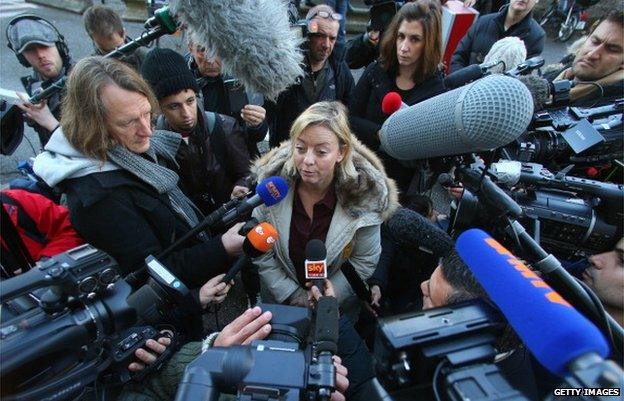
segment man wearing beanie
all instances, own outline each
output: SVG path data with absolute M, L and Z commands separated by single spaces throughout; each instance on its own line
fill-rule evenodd
M 246 144 L 244 131 L 233 118 L 203 110 L 198 104 L 197 97 L 199 87 L 183 56 L 170 49 L 156 48 L 149 52 L 141 68 L 141 74 L 150 83 L 157 97 L 162 115 L 158 116 L 155 128 L 172 131 L 180 134 L 184 139 L 176 155 L 176 160 L 179 165 L 180 187 L 206 215 L 234 196 L 248 192 L 247 177 L 249 173 L 250 157 Z

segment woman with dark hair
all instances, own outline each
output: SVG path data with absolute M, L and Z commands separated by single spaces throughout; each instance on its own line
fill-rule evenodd
M 438 0 L 419 0 L 413 3 L 407 3 L 398 11 L 385 32 L 381 42 L 379 59 L 367 67 L 355 88 L 350 107 L 352 127 L 357 137 L 368 146 L 376 151 L 379 147 L 379 129 L 389 115 L 383 113 L 381 106 L 384 96 L 390 92 L 398 92 L 404 103 L 410 106 L 444 92 L 443 76 L 440 65 L 442 59 L 441 8 Z M 405 193 L 412 176 L 411 169 L 406 168 L 386 154 L 379 152 L 384 162 L 389 176 L 397 180 L 400 189 Z

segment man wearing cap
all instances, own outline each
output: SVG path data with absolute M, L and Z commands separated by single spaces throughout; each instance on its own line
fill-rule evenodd
M 15 53 L 20 63 L 26 67 L 32 67 L 32 74 L 21 78 L 22 84 L 30 97 L 41 90 L 45 89 L 67 74 L 71 67 L 71 59 L 67 45 L 64 38 L 52 24 L 43 18 L 33 15 L 23 15 L 14 18 L 9 23 L 6 30 L 9 48 Z M 57 93 L 39 104 L 30 104 L 25 97 L 19 94 L 17 95 L 25 102 L 18 105 L 38 134 L 42 147 L 46 144 L 53 130 L 58 127 L 61 111 L 60 107 L 62 92 Z
M 207 214 L 234 196 L 242 195 L 248 192 L 248 185 L 245 180 L 249 174 L 250 158 L 243 129 L 239 125 L 232 117 L 202 110 L 197 101 L 197 95 L 200 89 L 183 56 L 172 50 L 156 48 L 149 52 L 141 68 L 141 74 L 151 85 L 156 95 L 162 113 L 157 119 L 155 128 L 172 131 L 182 135 L 183 140 L 176 154 L 176 160 L 179 165 L 180 185 L 183 190 L 202 211 Z
M 267 110 L 270 122 L 270 144 L 273 148 L 289 137 L 289 130 L 295 119 L 309 106 L 316 102 L 337 100 L 348 106 L 355 83 L 350 70 L 343 58 L 335 55 L 334 48 L 337 38 L 342 16 L 338 14 L 328 5 L 319 5 L 310 9 L 306 16 L 309 32 L 305 52 L 305 67 L 306 73 L 299 83 L 293 85 L 280 94 L 276 102 Z

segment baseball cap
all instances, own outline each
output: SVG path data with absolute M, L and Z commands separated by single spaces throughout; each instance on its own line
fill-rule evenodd
M 17 53 L 22 53 L 30 44 L 39 44 L 50 47 L 55 45 L 55 43 L 59 40 L 58 35 L 52 27 L 44 21 L 30 18 L 25 18 L 19 20 L 10 26 L 8 32 L 8 38 L 12 47 Z

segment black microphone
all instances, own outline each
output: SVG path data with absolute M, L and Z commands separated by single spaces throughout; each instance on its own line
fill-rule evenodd
M 305 264 L 305 278 L 312 281 L 312 282 L 324 295 L 324 279 L 328 278 L 327 269 L 327 263 L 326 259 L 327 253 L 325 245 L 320 239 L 311 239 L 306 245 L 305 253 L 306 257 Z
M 337 352 L 337 344 L 339 336 L 339 311 L 337 299 L 334 297 L 323 296 L 318 301 L 316 307 L 316 314 L 314 340 L 314 354 L 316 357 L 316 374 L 313 375 L 314 383 L 310 383 L 317 389 L 317 393 L 320 400 L 330 400 L 331 392 L 335 389 L 336 381 L 336 372 L 333 363 L 333 357 Z
M 380 132 L 380 140 L 382 148 L 387 154 L 399 160 L 414 160 L 484 151 L 504 146 L 517 139 L 527 128 L 533 115 L 533 106 L 529 90 L 519 80 L 501 75 L 493 75 L 478 80 L 466 86 L 442 94 L 392 114 L 384 123 Z
M 417 248 L 426 252 L 432 254 L 442 257 L 449 253 L 453 248 L 453 241 L 449 235 L 420 214 L 408 208 L 400 208 L 386 223 L 391 238 L 401 247 L 411 249 Z
M 222 0 L 216 1 L 194 0 L 171 0 L 170 6 L 182 24 L 187 27 L 187 32 L 192 35 L 195 41 L 222 58 L 224 73 L 238 78 L 246 88 L 259 92 L 271 99 L 275 99 L 279 93 L 296 82 L 297 78 L 303 75 L 302 62 L 304 57 L 298 48 L 302 40 L 290 28 L 288 17 L 287 2 L 271 0 Z

